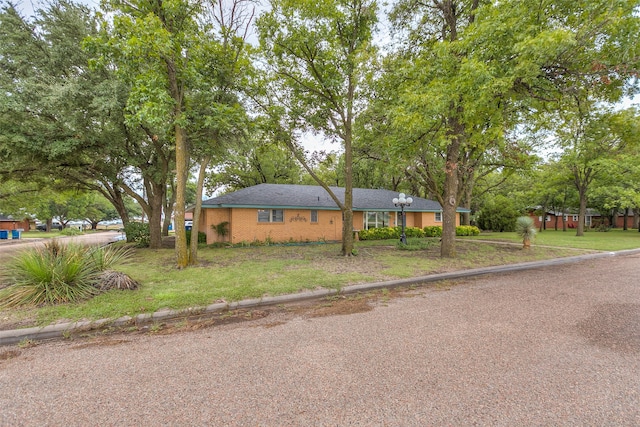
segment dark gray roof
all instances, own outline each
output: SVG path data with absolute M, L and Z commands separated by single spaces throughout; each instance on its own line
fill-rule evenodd
M 202 208 L 211 208 L 245 207 L 266 208 L 292 208 L 315 209 L 338 209 L 337 205 L 325 190 L 319 186 L 278 184 L 260 184 L 207 200 L 203 201 Z M 397 210 L 392 201 L 393 198 L 398 197 L 398 192 L 381 189 L 369 189 L 353 188 L 353 210 L 358 211 L 390 211 Z M 440 204 L 434 201 L 412 196 L 414 202 L 405 210 L 412 211 L 431 211 L 436 212 L 441 210 Z M 344 200 L 344 188 L 336 187 L 329 187 L 343 203 Z M 462 211 L 466 210 L 458 208 Z

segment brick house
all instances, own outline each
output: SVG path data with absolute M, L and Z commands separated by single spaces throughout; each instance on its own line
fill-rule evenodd
M 20 229 L 26 231 L 30 230 L 32 222 L 34 224 L 36 223 L 32 220 L 26 219 L 17 219 L 11 216 L 0 215 L 0 229 L 5 230 L 16 230 Z
M 233 244 L 242 242 L 265 241 L 279 242 L 294 241 L 298 242 L 313 241 L 339 241 L 342 237 L 342 218 L 340 209 L 326 191 L 319 186 L 273 184 L 261 184 L 203 201 L 199 229 L 207 234 L 207 244 L 225 241 Z M 354 230 L 401 225 L 400 208 L 394 206 L 392 199 L 398 196 L 398 192 L 376 189 L 353 189 Z M 431 200 L 413 197 L 413 203 L 405 209 L 407 227 L 423 227 L 433 225 L 442 225 L 442 210 L 440 204 Z M 227 222 L 228 235 L 219 237 L 214 226 Z M 331 187 L 332 191 L 343 201 L 345 188 Z M 467 209 L 458 208 L 458 212 L 467 212 Z M 455 223 L 460 224 L 459 215 Z
M 575 229 L 578 225 L 579 217 L 577 213 L 564 214 L 560 212 L 547 211 L 545 217 L 532 211 L 528 214 L 533 218 L 536 227 L 539 228 L 543 220 L 545 223 L 543 229 L 555 229 L 557 223 L 557 229 L 562 231 L 564 222 L 567 229 Z M 585 217 L 585 227 L 590 228 L 599 227 L 602 223 L 609 225 L 609 218 L 602 216 L 598 211 L 591 209 L 587 209 Z M 624 215 L 618 215 L 615 220 L 617 228 L 623 228 L 625 219 Z M 633 213 L 629 213 L 626 218 L 628 228 L 633 228 Z

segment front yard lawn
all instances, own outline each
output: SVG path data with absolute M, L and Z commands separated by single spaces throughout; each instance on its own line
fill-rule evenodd
M 174 309 L 203 306 L 222 301 L 228 302 L 270 295 L 288 294 L 310 289 L 325 288 L 338 289 L 346 285 L 420 276 L 457 270 L 578 255 L 590 251 L 564 248 L 534 247 L 530 250 L 522 250 L 520 245 L 479 242 L 466 237 L 457 243 L 458 255 L 457 259 L 443 259 L 439 257 L 439 246 L 437 242 L 429 249 L 417 251 L 398 250 L 395 241 L 358 242 L 358 256 L 346 258 L 338 255 L 340 244 L 316 244 L 304 246 L 272 246 L 241 248 L 200 248 L 198 266 L 180 270 L 174 268 L 174 249 L 155 250 L 136 249 L 131 263 L 118 268 L 139 282 L 142 286 L 136 291 L 113 290 L 79 303 L 33 308 L 6 309 L 0 312 L 0 329 L 50 324 L 59 321 L 92 320 L 151 313 L 163 308 Z

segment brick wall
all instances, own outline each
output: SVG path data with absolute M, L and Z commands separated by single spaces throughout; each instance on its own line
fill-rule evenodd
M 310 241 L 339 241 L 342 237 L 342 213 L 338 210 L 318 210 L 318 223 L 311 223 L 311 211 L 307 209 L 294 209 L 284 210 L 284 221 L 279 223 L 258 222 L 258 208 L 234 208 L 232 209 L 204 209 L 201 217 L 200 230 L 207 234 L 207 244 L 224 241 L 232 243 L 262 241 L 282 242 L 293 241 L 299 242 Z M 424 227 L 430 225 L 437 225 L 442 226 L 442 222 L 435 222 L 435 214 L 431 212 L 406 212 L 406 227 Z M 230 235 L 222 239 L 211 227 L 225 221 L 229 222 Z M 363 229 L 364 212 L 358 211 L 354 212 L 353 229 L 358 230 Z M 396 212 L 390 212 L 390 225 L 395 227 L 396 217 Z M 456 223 L 459 225 L 459 216 Z
M 16 221 L 10 220 L 12 221 L 6 220 L 8 221 L 0 221 L 0 229 L 7 230 L 12 230 L 21 229 L 25 231 L 29 231 L 30 229 L 30 224 L 28 220 Z

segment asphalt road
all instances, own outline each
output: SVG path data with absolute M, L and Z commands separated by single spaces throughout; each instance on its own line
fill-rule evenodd
M 435 285 L 377 304 L 371 311 L 315 318 L 301 313 L 268 316 L 260 320 L 168 334 L 126 335 L 42 344 L 31 348 L 0 348 L 0 426 L 206 425 L 225 426 L 459 426 L 640 426 L 640 255 L 629 255 Z
M 103 231 L 74 236 L 62 236 L 55 238 L 62 242 L 71 242 L 90 245 L 97 245 L 106 244 L 114 241 L 121 237 L 121 233 L 113 231 Z M 11 257 L 22 250 L 41 245 L 51 239 L 37 238 L 25 238 L 18 240 L 9 239 L 5 240 L 0 240 L 0 261 Z

